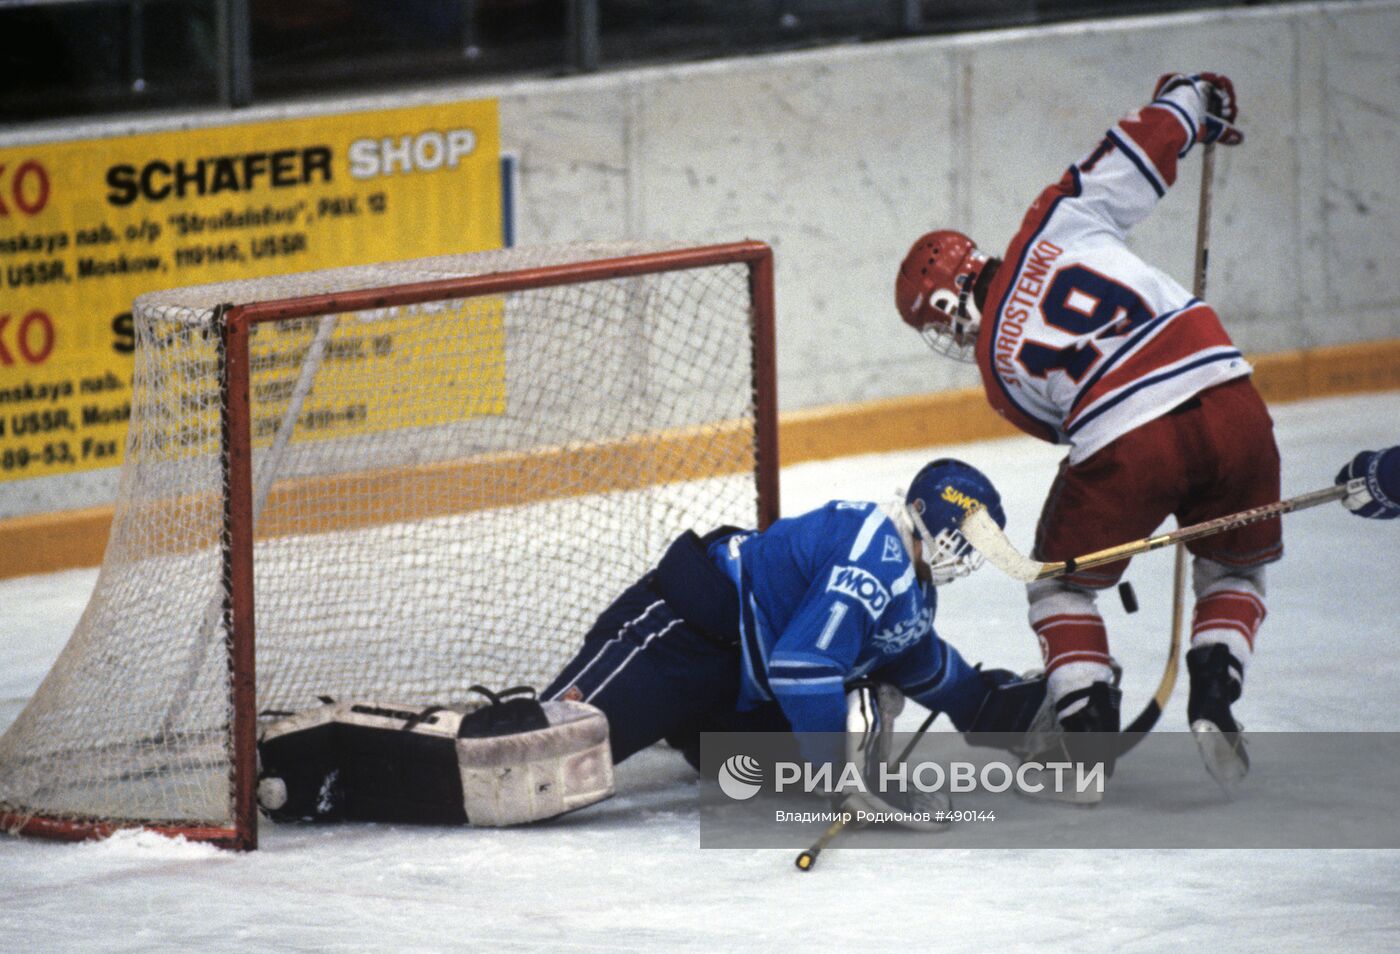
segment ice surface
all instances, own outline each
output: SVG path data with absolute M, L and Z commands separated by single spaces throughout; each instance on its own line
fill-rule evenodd
M 787 850 L 699 850 L 695 777 L 675 753 L 653 748 L 619 767 L 619 797 L 549 825 L 500 831 L 357 825 L 320 829 L 263 824 L 260 851 L 244 856 L 137 832 L 83 846 L 0 838 L 0 952 L 203 951 L 427 952 L 481 950 L 685 951 L 822 949 L 977 951 L 981 950 L 1247 951 L 1394 950 L 1400 933 L 1400 852 L 1315 850 L 830 850 L 812 874 L 798 873 Z M 1269 572 L 1269 610 L 1239 713 L 1251 730 L 1400 730 L 1400 524 L 1360 520 L 1331 505 L 1284 517 L 1287 557 Z M 781 475 L 785 513 L 796 513 L 834 497 L 884 499 L 932 455 L 959 455 L 985 470 L 1004 493 L 1012 541 L 1028 552 L 1038 508 L 1062 452 L 1029 439 L 1011 439 L 790 467 Z M 0 581 L 0 728 L 11 722 L 49 667 L 84 607 L 96 571 Z M 1305 402 L 1273 408 L 1283 455 L 1285 497 L 1324 486 L 1351 453 L 1400 441 L 1400 393 Z M 1018 585 L 988 568 L 944 591 L 936 626 L 971 659 L 1027 669 L 1039 662 Z M 1143 608 L 1127 617 L 1111 595 L 1103 601 L 1115 654 L 1125 666 L 1125 711 L 1132 715 L 1146 700 L 1160 676 L 1170 601 L 1171 556 L 1165 550 L 1137 558 L 1128 573 Z M 1167 707 L 1161 726 L 1184 729 L 1184 684 Z M 923 713 L 911 705 L 900 728 L 914 729 Z

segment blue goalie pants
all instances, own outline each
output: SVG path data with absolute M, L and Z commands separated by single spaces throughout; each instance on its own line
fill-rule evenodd
M 584 701 L 600 708 L 609 720 L 611 751 L 615 764 L 663 738 L 680 750 L 692 764 L 698 764 L 699 733 L 726 731 L 790 731 L 790 725 L 773 702 L 747 712 L 735 711 L 740 689 L 740 654 L 738 646 L 702 632 L 677 614 L 658 591 L 655 571 L 624 591 L 601 615 L 585 636 L 583 647 L 542 694 L 542 698 Z

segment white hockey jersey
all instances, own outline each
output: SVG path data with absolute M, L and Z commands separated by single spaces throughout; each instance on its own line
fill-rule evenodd
M 1071 444 L 1070 463 L 1080 462 L 1119 436 L 1167 412 L 1204 389 L 1250 373 L 1251 368 L 1231 342 L 1214 310 L 1164 273 L 1141 260 L 1124 244 L 1128 230 L 1148 215 L 1176 178 L 1178 161 L 1194 146 L 1204 109 L 1199 92 L 1184 85 L 1125 117 L 1088 156 L 1074 165 L 1030 207 L 989 288 L 977 343 L 977 358 L 989 403 L 1020 429 L 1050 442 Z

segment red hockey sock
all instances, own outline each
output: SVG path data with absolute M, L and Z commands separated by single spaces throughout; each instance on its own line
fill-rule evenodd
M 1262 601 L 1256 594 L 1242 590 L 1221 589 L 1206 594 L 1197 601 L 1194 612 L 1191 639 L 1191 646 L 1219 643 L 1227 644 L 1242 666 L 1246 664 L 1252 654 L 1255 638 L 1267 611 Z
M 1037 620 L 1033 625 L 1039 639 L 1047 675 L 1064 665 L 1076 662 L 1098 663 L 1108 667 L 1110 661 L 1106 630 L 1102 619 L 1097 613 L 1089 614 L 1057 614 Z

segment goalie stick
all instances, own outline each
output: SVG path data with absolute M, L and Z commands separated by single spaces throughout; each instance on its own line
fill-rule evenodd
M 795 864 L 798 869 L 805 872 L 813 868 L 819 855 L 847 826 L 848 822 L 843 817 L 834 821 L 810 847 L 799 854 L 795 860 Z M 913 737 L 895 760 L 895 764 L 904 763 L 917 743 L 926 734 L 938 712 L 930 712 L 915 732 Z

